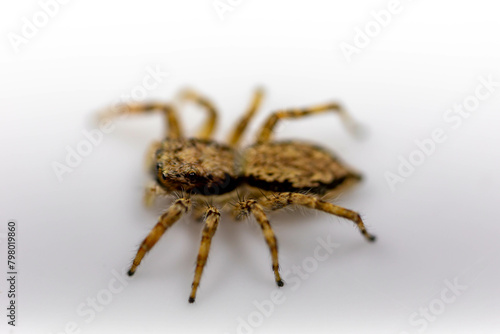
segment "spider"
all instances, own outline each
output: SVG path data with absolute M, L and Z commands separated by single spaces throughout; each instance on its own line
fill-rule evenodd
M 250 121 L 260 106 L 263 96 L 263 90 L 259 88 L 255 92 L 249 107 L 224 144 L 211 138 L 217 124 L 217 110 L 210 101 L 192 90 L 185 90 L 179 96 L 182 101 L 192 101 L 206 111 L 208 116 L 197 136 L 188 138 L 184 136 L 173 103 L 144 103 L 124 104 L 112 113 L 105 113 L 105 118 L 119 114 L 133 114 L 160 112 L 165 116 L 167 131 L 164 139 L 153 143 L 148 151 L 146 165 L 153 178 L 146 188 L 144 199 L 146 205 L 151 205 L 158 195 L 178 195 L 170 207 L 160 216 L 157 223 L 142 242 L 128 272 L 131 277 L 136 271 L 146 253 L 150 251 L 164 233 L 183 215 L 191 211 L 198 220 L 203 220 L 203 229 L 189 301 L 194 303 L 213 237 L 220 220 L 220 211 L 227 208 L 237 220 L 252 215 L 260 226 L 271 255 L 275 282 L 280 288 L 284 284 L 279 272 L 277 240 L 266 213 L 293 205 L 319 210 L 350 220 L 355 223 L 364 237 L 371 242 L 376 238 L 367 231 L 359 214 L 355 212 L 323 200 L 324 196 L 361 179 L 361 175 L 344 164 L 332 153 L 319 146 L 296 140 L 282 141 L 272 140 L 273 131 L 279 120 L 290 118 L 297 118 L 330 111 L 338 113 L 349 127 L 355 123 L 338 103 L 332 103 L 299 109 L 287 109 L 275 112 L 268 117 L 254 143 L 246 148 L 240 148 L 240 141 Z M 240 198 L 242 192 L 247 199 Z

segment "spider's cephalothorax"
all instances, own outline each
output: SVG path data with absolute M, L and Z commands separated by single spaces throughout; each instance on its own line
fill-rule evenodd
M 330 193 L 361 178 L 360 174 L 349 168 L 331 153 L 321 147 L 299 141 L 273 141 L 271 137 L 275 126 L 280 119 L 300 117 L 330 111 L 337 112 L 348 125 L 354 125 L 346 112 L 336 102 L 309 108 L 284 110 L 273 113 L 267 120 L 253 145 L 240 151 L 239 144 L 241 137 L 260 104 L 263 91 L 257 90 L 250 106 L 231 134 L 226 145 L 212 140 L 217 118 L 216 109 L 208 100 L 189 90 L 180 95 L 181 99 L 194 101 L 208 112 L 208 119 L 197 136 L 188 139 L 183 135 L 174 108 L 169 104 L 152 103 L 148 104 L 132 104 L 120 109 L 122 113 L 139 113 L 158 111 L 163 113 L 167 121 L 167 134 L 163 141 L 153 143 L 148 154 L 148 167 L 153 177 L 150 185 L 146 187 L 145 202 L 150 205 L 157 195 L 172 194 L 181 194 L 160 218 L 158 222 L 140 245 L 128 274 L 133 275 L 144 256 L 155 244 L 167 229 L 171 226 L 185 213 L 194 208 L 195 215 L 199 218 L 203 217 L 204 225 L 189 302 L 194 302 L 201 277 L 208 255 L 212 239 L 220 219 L 219 207 L 230 210 L 235 218 L 253 216 L 259 224 L 271 252 L 273 273 L 278 287 L 283 285 L 279 270 L 277 242 L 266 213 L 293 205 L 319 210 L 348 219 L 355 223 L 367 240 L 374 241 L 375 237 L 368 233 L 359 214 L 321 199 L 322 196 Z M 206 198 L 211 198 L 212 205 L 207 204 Z M 243 192 L 245 200 L 237 199 Z M 238 196 L 232 196 L 238 190 Z

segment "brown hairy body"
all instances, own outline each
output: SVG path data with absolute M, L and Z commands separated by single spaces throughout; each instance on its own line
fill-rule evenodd
M 344 164 L 332 153 L 319 146 L 299 141 L 272 141 L 273 130 L 279 119 L 304 117 L 313 114 L 332 111 L 338 113 L 348 126 L 353 124 L 350 118 L 338 104 L 332 103 L 309 108 L 284 110 L 273 113 L 266 121 L 254 144 L 244 149 L 239 148 L 240 140 L 249 122 L 260 105 L 263 92 L 257 90 L 251 104 L 230 135 L 226 143 L 215 142 L 212 137 L 217 121 L 217 112 L 211 102 L 191 90 L 181 93 L 182 100 L 193 101 L 206 110 L 209 117 L 196 137 L 187 138 L 183 135 L 182 128 L 172 105 L 158 103 L 125 105 L 120 108 L 120 114 L 135 114 L 155 111 L 164 113 L 168 132 L 163 140 L 152 144 L 148 154 L 147 165 L 153 179 L 146 188 L 145 203 L 149 206 L 158 195 L 180 194 L 141 243 L 128 274 L 133 275 L 145 255 L 168 229 L 184 214 L 192 210 L 196 218 L 203 219 L 204 225 L 189 302 L 194 302 L 212 240 L 220 220 L 220 210 L 229 210 L 237 220 L 252 215 L 261 228 L 272 257 L 272 267 L 277 285 L 283 286 L 279 268 L 277 241 L 266 213 L 292 205 L 297 205 L 326 212 L 353 221 L 367 241 L 374 241 L 375 237 L 368 233 L 359 214 L 326 201 L 321 197 L 362 179 L 361 175 Z M 103 117 L 116 116 L 116 113 L 106 113 Z M 243 193 L 244 199 L 239 198 Z

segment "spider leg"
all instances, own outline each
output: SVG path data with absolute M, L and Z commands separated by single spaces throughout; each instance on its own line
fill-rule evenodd
M 153 180 L 150 180 L 146 186 L 145 189 L 143 200 L 145 206 L 147 207 L 151 207 L 158 196 L 166 195 L 167 193 L 163 188 L 159 186 L 157 182 Z
M 189 298 L 189 302 L 192 303 L 195 301 L 197 291 L 205 265 L 207 261 L 208 256 L 211 244 L 211 240 L 215 233 L 220 219 L 220 213 L 215 207 L 209 206 L 206 210 L 205 218 L 205 222 L 203 230 L 202 235 L 196 266 L 192 287 L 191 293 Z
M 251 214 L 255 217 L 261 228 L 265 239 L 267 243 L 271 253 L 272 259 L 272 269 L 274 273 L 277 285 L 281 287 L 284 283 L 280 276 L 279 272 L 278 249 L 277 244 L 277 240 L 267 217 L 264 211 L 262 206 L 258 204 L 256 200 L 248 200 L 246 201 L 237 203 L 235 210 L 236 210 L 235 214 L 236 216 L 247 215 Z
M 136 114 L 154 112 L 154 111 L 164 113 L 166 120 L 167 136 L 165 137 L 174 139 L 183 137 L 181 127 L 174 108 L 170 104 L 160 103 L 131 103 L 129 104 L 120 104 L 103 112 L 99 115 L 100 121 L 108 120 L 115 117 L 123 115 Z
M 180 92 L 179 97 L 181 101 L 192 101 L 198 105 L 206 110 L 208 114 L 208 118 L 207 120 L 198 132 L 197 137 L 201 139 L 210 139 L 216 127 L 217 123 L 217 111 L 215 107 L 212 102 L 207 99 L 194 91 L 189 89 L 186 89 Z
M 330 103 L 306 108 L 288 109 L 277 111 L 270 115 L 261 130 L 257 138 L 258 143 L 270 142 L 272 136 L 273 130 L 277 123 L 281 119 L 294 118 L 298 118 L 306 116 L 330 111 L 337 112 L 341 117 L 345 125 L 351 130 L 356 130 L 356 123 L 344 109 L 338 103 Z
M 154 141 L 148 148 L 146 153 L 146 157 L 144 166 L 146 171 L 148 172 L 152 169 L 156 162 L 156 153 L 157 149 L 161 146 L 161 142 L 159 141 Z
M 322 211 L 350 220 L 357 225 L 362 235 L 369 241 L 375 241 L 376 237 L 368 232 L 359 214 L 353 211 L 347 209 L 322 200 L 310 195 L 306 195 L 299 193 L 287 192 L 283 192 L 269 198 L 260 198 L 259 203 L 265 208 L 273 210 L 277 210 L 289 205 L 300 205 L 305 207 Z
M 191 206 L 191 200 L 188 198 L 180 198 L 174 202 L 164 214 L 160 217 L 158 222 L 153 228 L 145 239 L 144 239 L 139 248 L 131 266 L 128 272 L 128 276 L 132 276 L 141 262 L 146 253 L 153 247 L 167 229 L 173 225 L 181 216 L 181 215 L 189 210 Z
M 236 126 L 233 130 L 228 138 L 229 144 L 234 147 L 237 147 L 240 141 L 241 137 L 245 131 L 250 121 L 255 114 L 261 104 L 264 92 L 262 88 L 258 88 L 254 93 L 250 106 L 242 117 L 238 122 Z

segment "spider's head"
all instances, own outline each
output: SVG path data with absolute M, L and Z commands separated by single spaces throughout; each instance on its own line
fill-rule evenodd
M 154 173 L 157 181 L 162 187 L 168 191 L 184 191 L 192 194 L 213 195 L 218 195 L 233 190 L 237 185 L 238 177 L 235 169 L 234 156 L 232 151 L 228 151 L 227 147 L 220 147 L 220 145 L 194 139 L 187 140 L 170 140 L 163 143 L 156 153 L 156 167 Z
M 209 184 L 212 179 L 213 181 L 213 176 L 190 164 L 183 163 L 176 161 L 164 161 L 156 163 L 156 175 L 158 183 L 168 190 L 176 191 L 177 190 L 184 190 L 189 192 L 196 188 L 203 187 L 204 185 Z

